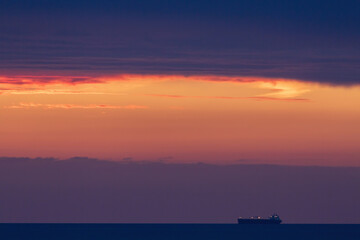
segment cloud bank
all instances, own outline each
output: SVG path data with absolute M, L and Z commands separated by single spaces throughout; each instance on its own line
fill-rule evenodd
M 25 74 L 56 75 L 73 74 L 86 75 L 143 74 L 186 75 L 248 76 L 292 79 L 338 85 L 351 85 L 360 83 L 360 47 L 360 31 L 358 26 L 360 6 L 359 1 L 351 0 L 345 2 L 335 0 L 323 1 L 277 1 L 273 2 L 261 1 L 168 1 L 157 0 L 117 1 L 82 0 L 54 2 L 35 0 L 29 5 L 25 0 L 3 1 L 0 5 L 0 30 L 2 34 L 0 41 L 0 73 L 4 75 Z M 70 82 L 82 81 L 82 79 L 69 79 Z
M 262 215 L 266 216 L 277 211 L 286 223 L 360 223 L 359 207 L 360 195 L 358 190 L 360 185 L 360 168 L 340 167 L 297 167 L 266 165 L 230 165 L 186 164 L 167 164 L 159 162 L 145 163 L 128 161 L 113 162 L 84 158 L 75 158 L 66 160 L 17 158 L 0 158 L 0 189 L 1 193 L 0 222 L 87 222 L 110 223 L 120 222 L 147 223 L 182 223 L 186 222 L 203 223 L 235 223 L 238 216 Z

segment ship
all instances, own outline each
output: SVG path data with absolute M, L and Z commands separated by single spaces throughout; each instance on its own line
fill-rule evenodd
M 282 221 L 278 215 L 277 214 L 273 214 L 268 218 L 262 218 L 257 216 L 255 217 L 245 218 L 239 217 L 238 220 L 238 224 L 280 224 Z

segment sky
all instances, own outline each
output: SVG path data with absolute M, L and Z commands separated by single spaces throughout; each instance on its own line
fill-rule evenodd
M 65 158 L 83 156 L 111 160 L 131 159 L 136 161 L 157 160 L 180 163 L 202 162 L 224 164 L 239 162 L 294 165 L 360 166 L 360 152 L 358 145 L 360 138 L 360 60 L 359 1 L 166 1 L 162 0 L 106 1 L 91 0 L 85 1 L 16 0 L 0 1 L 0 155 L 12 157 L 48 157 Z
M 231 165 L 189 164 L 150 162 L 118 162 L 95 159 L 75 158 L 64 160 L 52 159 L 0 158 L 0 180 L 1 206 L 0 223 L 136 223 L 223 223 L 236 224 L 238 217 L 260 216 L 265 217 L 277 212 L 285 224 L 360 224 L 359 188 L 360 178 L 360 168 L 350 167 L 281 166 L 277 165 L 243 164 Z

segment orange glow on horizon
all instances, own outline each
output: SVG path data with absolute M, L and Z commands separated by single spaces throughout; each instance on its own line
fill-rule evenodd
M 83 156 L 119 160 L 130 157 L 136 160 L 148 160 L 169 159 L 166 161 L 185 162 L 238 163 L 273 163 L 303 165 L 329 165 L 360 166 L 360 151 L 357 144 L 360 140 L 360 87 L 343 88 L 302 82 L 290 79 L 281 79 L 253 77 L 156 75 L 125 75 L 95 77 L 77 76 L 0 76 L 0 152 L 2 156 L 56 157 L 63 158 L 75 156 Z

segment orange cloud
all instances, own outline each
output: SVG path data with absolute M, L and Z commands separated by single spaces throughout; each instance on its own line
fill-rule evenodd
M 130 105 L 122 106 L 116 105 L 96 104 L 85 105 L 67 104 L 47 104 L 27 103 L 19 103 L 21 104 L 4 107 L 6 108 L 13 109 L 35 108 L 52 109 L 144 109 L 148 108 L 147 106 L 137 105 Z
M 89 76 L 47 76 L 25 75 L 16 75 L 14 76 L 0 76 L 0 84 L 22 85 L 26 85 L 35 84 L 39 85 L 56 84 L 67 84 L 88 83 L 99 83 L 99 79 Z
M 271 100 L 290 101 L 309 101 L 309 99 L 301 98 L 284 98 L 268 97 L 264 96 L 244 97 L 238 97 L 218 96 L 190 96 L 176 95 L 156 94 L 146 94 L 146 96 L 162 97 L 173 98 L 199 98 L 218 99 L 234 99 L 232 100 L 247 99 L 266 100 Z
M 21 90 L 10 89 L 6 90 L 2 90 L 4 91 L 0 93 L 5 94 L 24 95 L 40 95 L 38 94 L 45 95 L 80 95 L 78 94 L 85 95 L 95 95 L 110 94 L 112 93 L 99 92 L 79 91 L 59 90 L 52 89 L 42 90 L 37 90 L 29 89 Z
M 223 76 L 209 75 L 197 76 L 193 75 L 189 76 L 177 75 L 152 75 L 130 74 L 117 75 L 97 77 L 85 76 L 22 76 L 0 77 L 0 85 L 3 84 L 3 90 L 0 90 L 3 94 L 44 95 L 59 95 L 82 94 L 121 94 L 130 88 L 145 87 L 142 85 L 150 83 L 160 84 L 165 83 L 161 86 L 164 90 L 154 90 L 162 94 L 147 94 L 153 96 L 175 98 L 202 98 L 225 99 L 244 99 L 267 100 L 296 101 L 307 101 L 308 99 L 299 97 L 303 94 L 309 92 L 309 86 L 292 79 L 267 78 L 261 77 Z M 186 94 L 172 91 L 177 87 L 167 85 L 172 82 L 184 83 L 180 87 L 189 83 L 216 83 L 220 84 L 225 83 L 251 83 L 255 88 L 264 89 L 268 91 L 261 94 L 257 93 L 253 93 L 247 96 L 242 93 L 234 93 L 227 97 L 227 93 L 218 93 L 215 88 L 213 93 L 203 94 L 206 96 L 197 96 L 198 93 L 184 92 Z M 133 85 L 117 87 L 117 91 L 111 91 L 116 88 L 98 88 L 99 84 L 116 84 L 122 82 L 128 82 Z M 84 88 L 80 88 L 79 84 L 83 84 Z M 97 87 L 91 89 L 91 85 Z M 70 83 L 72 89 L 68 88 Z M 195 89 L 192 86 L 188 89 Z M 218 94 L 221 96 L 213 96 Z
M 272 98 L 280 98 L 287 99 L 296 97 L 304 94 L 310 92 L 310 89 L 303 84 L 298 84 L 295 82 L 288 82 L 281 81 L 277 82 L 273 82 L 269 83 L 270 82 L 264 82 L 260 83 L 260 88 L 268 89 L 272 91 L 272 92 L 265 94 L 264 94 L 259 97 Z
M 218 81 L 225 82 L 223 81 L 240 82 L 266 82 L 289 81 L 294 81 L 294 79 L 270 78 L 250 76 L 228 76 L 206 75 L 192 75 L 188 76 L 182 75 L 152 75 L 130 74 L 120 74 L 122 75 L 104 76 L 35 76 L 28 75 L 10 76 L 0 76 L 0 84 L 23 85 L 38 84 L 36 85 L 59 84 L 71 84 L 71 85 L 87 83 L 101 83 L 115 81 L 137 81 L 141 80 L 160 81 L 184 80 L 195 81 Z

